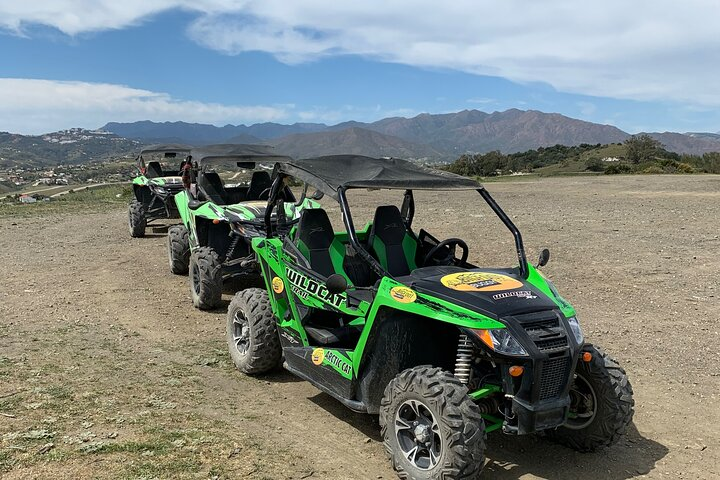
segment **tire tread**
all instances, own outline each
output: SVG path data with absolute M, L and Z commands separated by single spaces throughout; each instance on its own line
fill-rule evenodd
M 593 357 L 588 367 L 591 371 L 587 374 L 592 377 L 594 382 L 600 382 L 601 389 L 595 388 L 598 403 L 605 407 L 601 417 L 596 418 L 589 426 L 582 430 L 573 430 L 562 427 L 546 432 L 547 436 L 555 442 L 581 452 L 591 452 L 603 447 L 611 446 L 618 441 L 621 436 L 625 434 L 634 414 L 634 407 L 633 390 L 625 371 L 618 362 L 600 348 L 591 345 L 590 349 Z
M 250 288 L 236 293 L 228 309 L 226 334 L 231 357 L 236 367 L 242 372 L 249 375 L 256 375 L 268 372 L 278 367 L 282 357 L 282 349 L 278 335 L 276 319 L 272 311 L 267 291 L 257 288 Z M 250 343 L 246 356 L 240 356 L 235 347 L 233 339 L 233 320 L 235 312 L 239 310 L 244 313 L 250 328 Z
M 385 389 L 380 408 L 380 423 L 385 451 L 400 479 L 434 478 L 443 479 L 476 479 L 483 468 L 486 436 L 484 421 L 478 407 L 469 397 L 467 388 L 456 377 L 440 368 L 424 365 L 405 370 L 391 380 Z M 445 447 L 450 455 L 444 455 L 445 461 L 431 477 L 419 477 L 405 469 L 398 455 L 393 453 L 395 405 L 410 393 L 418 394 L 425 400 L 434 405 L 440 412 L 438 421 L 444 423 L 450 431 L 446 438 Z

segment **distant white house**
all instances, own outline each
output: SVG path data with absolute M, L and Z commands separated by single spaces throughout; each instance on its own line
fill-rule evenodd
M 29 195 L 22 195 L 19 197 L 19 201 L 22 203 L 30 204 L 32 203 L 36 203 L 37 199 Z
M 605 157 L 601 159 L 603 160 L 601 161 L 606 162 L 619 162 L 620 160 L 619 158 L 615 157 Z

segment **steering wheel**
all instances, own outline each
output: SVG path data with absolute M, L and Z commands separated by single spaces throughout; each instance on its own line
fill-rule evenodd
M 456 247 L 460 246 L 463 252 L 460 262 L 461 265 L 467 261 L 469 250 L 466 242 L 458 238 L 450 238 L 440 242 L 429 251 L 424 258 L 423 262 L 423 266 L 426 266 L 442 248 L 448 248 L 450 253 L 447 257 L 443 258 L 441 262 L 448 262 L 455 258 L 456 251 Z

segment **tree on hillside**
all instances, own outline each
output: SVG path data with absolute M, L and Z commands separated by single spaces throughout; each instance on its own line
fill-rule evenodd
M 632 136 L 624 142 L 626 153 L 626 158 L 635 164 L 651 160 L 660 153 L 664 151 L 662 143 L 646 134 Z
M 444 168 L 453 173 L 468 176 L 493 176 L 508 169 L 508 157 L 497 151 L 492 151 L 484 154 L 463 155 L 457 160 Z
M 605 166 L 600 158 L 592 157 L 586 161 L 586 170 L 594 172 L 601 172 L 605 170 Z

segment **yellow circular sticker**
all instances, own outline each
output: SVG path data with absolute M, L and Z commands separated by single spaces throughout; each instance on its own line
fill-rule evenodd
M 390 294 L 393 299 L 401 303 L 411 303 L 415 301 L 418 295 L 411 289 L 407 287 L 401 286 L 396 286 L 391 289 Z
M 314 349 L 311 355 L 311 359 L 314 365 L 320 365 L 323 363 L 325 356 L 324 349 L 322 348 L 318 348 Z
M 463 272 L 447 275 L 441 278 L 442 284 L 451 289 L 461 291 L 496 291 L 516 289 L 522 286 L 522 282 L 505 275 L 495 273 L 483 272 Z
M 284 284 L 281 278 L 277 277 L 274 277 L 271 282 L 273 290 L 276 294 L 279 294 L 283 292 L 284 288 Z

